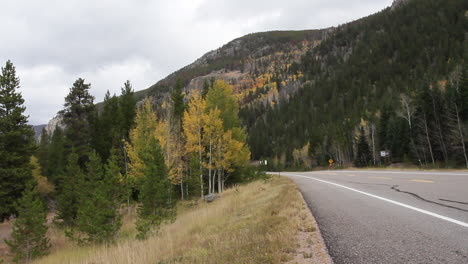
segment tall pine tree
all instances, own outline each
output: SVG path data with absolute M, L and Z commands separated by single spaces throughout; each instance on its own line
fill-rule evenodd
M 65 226 L 72 227 L 76 225 L 79 203 L 83 190 L 79 187 L 83 186 L 84 178 L 83 173 L 79 165 L 78 160 L 78 156 L 73 150 L 68 159 L 68 164 L 65 171 L 61 187 L 59 190 L 57 214 L 56 219 L 60 221 L 59 224 Z
M 177 120 L 181 120 L 183 116 L 186 106 L 184 100 L 183 90 L 183 86 L 181 80 L 177 80 L 175 88 L 172 93 L 171 97 L 173 104 L 173 114 L 175 119 Z
M 41 167 L 42 173 L 44 175 L 46 175 L 49 166 L 48 162 L 50 139 L 49 134 L 45 127 L 42 130 L 39 145 L 37 149 L 36 154 L 38 160 Z
M 158 227 L 163 221 L 172 219 L 175 215 L 175 199 L 172 193 L 172 186 L 165 163 L 161 148 L 156 138 L 153 137 L 148 140 L 148 143 L 142 151 L 140 155 L 144 164 L 144 176 L 139 197 L 140 199 L 141 205 L 138 210 L 138 216 L 137 227 L 138 233 L 137 237 L 141 239 L 146 238 L 151 231 Z
M 78 241 L 84 243 L 106 243 L 114 241 L 122 223 L 119 211 L 120 202 L 122 201 L 122 186 L 120 182 L 121 178 L 115 151 L 111 151 L 110 158 L 104 170 L 97 154 L 91 154 L 90 160 L 87 164 L 87 178 L 85 184 L 81 187 L 88 191 L 83 191 L 79 204 L 77 216 L 77 224 L 76 228 L 79 232 L 73 234 Z
M 65 138 L 63 130 L 57 126 L 52 135 L 50 144 L 48 150 L 48 167 L 45 173 L 44 173 L 52 183 L 53 183 L 60 189 L 62 182 L 66 164 L 65 145 Z
M 361 125 L 360 132 L 359 141 L 358 141 L 356 158 L 354 163 L 356 167 L 363 167 L 368 166 L 371 164 L 372 156 L 370 148 L 364 131 L 364 129 Z
M 134 91 L 130 82 L 128 80 L 124 83 L 124 87 L 121 89 L 120 104 L 120 108 L 122 120 L 122 132 L 125 139 L 128 139 L 130 130 L 133 128 L 136 111 L 136 100 L 134 96 Z
M 66 127 L 65 133 L 68 147 L 68 150 L 74 149 L 78 156 L 80 167 L 83 168 L 88 158 L 88 155 L 90 151 L 91 136 L 92 132 L 91 122 L 95 109 L 93 101 L 94 101 L 94 97 L 88 92 L 92 84 L 86 84 L 84 79 L 78 78 L 70 89 L 69 93 L 65 98 L 64 109 L 60 112 L 63 116 L 63 122 Z
M 34 138 L 34 131 L 28 123 L 28 117 L 24 115 L 25 107 L 23 106 L 24 100 L 21 94 L 17 91 L 20 87 L 20 81 L 16 74 L 15 68 L 11 62 L 7 61 L 5 67 L 2 67 L 0 78 L 0 223 L 11 215 L 16 213 L 14 202 L 19 199 L 28 181 L 32 178 L 31 169 L 29 162 L 34 150 L 35 145 Z

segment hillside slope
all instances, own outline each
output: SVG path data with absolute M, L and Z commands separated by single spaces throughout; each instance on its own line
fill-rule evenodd
M 241 95 L 240 99 L 246 99 L 250 92 L 254 93 L 257 87 L 267 83 L 272 83 L 280 79 L 285 79 L 287 76 L 280 76 L 295 62 L 299 62 L 301 58 L 310 48 L 318 45 L 333 29 L 323 30 L 287 31 L 275 31 L 250 34 L 232 41 L 217 50 L 209 52 L 191 64 L 177 71 L 145 90 L 137 92 L 137 98 L 141 98 L 148 95 L 162 100 L 174 86 L 177 80 L 181 80 L 187 92 L 193 89 L 203 89 L 204 85 L 212 79 L 224 79 L 234 85 L 234 90 Z M 272 87 L 268 87 L 264 93 L 268 93 Z

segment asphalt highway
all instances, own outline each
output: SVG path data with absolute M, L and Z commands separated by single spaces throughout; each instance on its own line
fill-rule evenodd
M 281 171 L 281 175 L 288 176 L 296 182 L 317 221 L 330 254 L 336 264 L 349 263 L 461 263 L 468 264 L 468 172 L 374 171 L 356 171 L 331 171 L 287 173 Z

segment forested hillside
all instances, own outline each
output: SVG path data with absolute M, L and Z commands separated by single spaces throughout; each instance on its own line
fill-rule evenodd
M 443 166 L 468 166 L 466 155 L 468 110 L 467 55 L 467 14 L 468 2 L 460 0 L 413 0 L 340 27 L 325 40 L 302 57 L 301 62 L 288 70 L 303 73 L 303 89 L 290 99 L 275 105 L 251 105 L 244 107 L 241 114 L 249 130 L 249 140 L 254 158 L 272 158 L 274 167 L 291 166 L 312 166 L 315 162 L 324 166 L 331 157 L 339 164 L 349 164 L 354 161 L 356 165 L 363 166 L 405 161 L 420 165 Z M 388 150 L 392 156 L 380 159 L 380 150 Z
M 364 166 L 406 162 L 421 166 L 440 167 L 467 167 L 466 147 L 467 133 L 466 86 L 467 2 L 460 0 L 410 0 L 397 2 L 380 12 L 342 26 L 321 30 L 295 31 L 277 31 L 251 34 L 232 41 L 217 50 L 209 52 L 193 63 L 170 75 L 149 88 L 135 93 L 136 100 L 140 101 L 146 96 L 151 96 L 157 106 L 169 101 L 178 79 L 187 100 L 195 90 L 205 94 L 216 80 L 223 80 L 231 84 L 240 107 L 240 116 L 246 129 L 253 159 L 269 159 L 270 169 L 285 167 L 309 168 L 319 165 L 327 165 L 330 158 L 338 165 L 351 165 Z M 388 157 L 381 157 L 380 151 L 388 153 Z

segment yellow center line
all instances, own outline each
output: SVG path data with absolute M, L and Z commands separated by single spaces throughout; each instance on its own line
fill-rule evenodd
M 321 173 L 316 173 L 314 174 L 325 175 L 337 175 L 337 173 L 329 173 L 323 172 Z
M 346 175 L 350 177 L 355 177 L 357 175 Z
M 415 182 L 430 183 L 434 183 L 434 181 L 426 180 L 412 179 L 414 180 L 410 180 L 410 181 Z
M 391 179 L 393 178 L 387 177 L 370 177 L 368 178 L 381 179 Z

